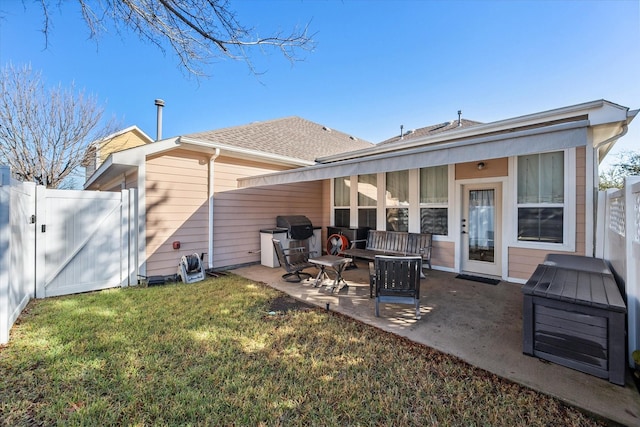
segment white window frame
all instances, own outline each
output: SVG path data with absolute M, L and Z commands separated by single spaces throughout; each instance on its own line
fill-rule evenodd
M 420 172 L 421 168 L 416 169 L 417 173 L 417 198 L 417 211 L 415 216 L 417 223 L 417 232 L 421 232 L 421 214 L 420 210 L 423 208 L 447 208 L 447 218 L 448 226 L 446 235 L 434 234 L 433 236 L 433 240 L 447 241 L 452 241 L 452 215 L 453 209 L 452 202 L 454 198 L 455 190 L 455 165 L 440 165 L 443 166 L 447 166 L 447 203 L 420 203 Z M 410 216 L 410 228 L 411 226 L 411 218 Z M 437 166 L 427 166 L 430 167 L 439 167 Z
M 329 221 L 331 226 L 335 226 L 335 209 L 349 209 L 350 215 L 350 222 L 349 226 L 354 223 L 353 220 L 354 208 L 353 210 L 354 191 L 354 187 L 352 184 L 350 187 L 350 196 L 349 205 L 342 206 L 342 205 L 339 206 L 335 205 L 335 180 L 338 178 L 348 178 L 350 182 L 354 182 L 354 176 L 343 176 L 339 177 L 335 177 L 330 179 L 331 184 L 330 187 L 331 216 Z M 355 176 L 355 177 L 357 181 L 357 176 Z
M 537 203 L 518 203 L 518 156 L 510 157 L 510 170 L 513 171 L 511 184 L 512 192 L 512 202 L 513 210 L 511 218 L 510 246 L 519 248 L 575 252 L 576 244 L 576 152 L 575 148 L 560 150 L 552 150 L 539 153 L 530 153 L 533 154 L 541 154 L 564 151 L 564 202 L 543 204 Z M 518 240 L 517 232 L 518 228 L 518 209 L 528 207 L 547 207 L 551 208 L 558 207 L 563 207 L 563 243 L 554 243 L 523 241 Z
M 378 225 L 383 224 L 382 228 L 379 227 L 380 230 L 387 230 L 387 209 L 393 208 L 402 209 L 406 209 L 408 217 L 407 220 L 408 221 L 407 228 L 408 232 L 412 230 L 412 219 L 411 210 L 413 198 L 412 196 L 414 192 L 412 189 L 416 188 L 415 179 L 416 174 L 414 169 L 401 169 L 403 170 L 385 172 L 381 173 L 383 178 L 383 196 L 381 204 L 379 200 L 378 206 L 382 205 L 382 217 L 378 216 Z M 403 172 L 407 171 L 407 196 L 408 200 L 406 204 L 401 203 L 387 204 L 387 174 L 395 172 Z M 380 180 L 380 176 L 378 176 L 378 180 Z
M 372 174 L 363 174 L 355 176 L 356 188 L 355 206 L 356 218 L 357 227 L 361 227 L 364 225 L 359 223 L 359 213 L 361 209 L 366 209 L 375 211 L 376 217 L 376 227 L 377 225 L 377 218 L 380 201 L 380 173 L 374 173 Z M 359 205 L 359 190 L 360 182 L 359 177 L 366 175 L 374 175 L 376 178 L 376 205 Z

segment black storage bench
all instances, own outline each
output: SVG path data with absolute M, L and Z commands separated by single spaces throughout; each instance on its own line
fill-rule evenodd
M 610 270 L 602 259 L 570 255 L 548 255 L 544 264 L 540 264 L 522 289 L 524 295 L 523 316 L 523 353 L 534 356 L 602 378 L 608 379 L 612 383 L 625 386 L 625 348 L 626 306 Z

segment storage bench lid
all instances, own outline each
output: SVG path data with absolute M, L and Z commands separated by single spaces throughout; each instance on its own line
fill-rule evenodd
M 586 271 L 550 265 L 540 264 L 524 286 L 522 290 L 525 295 L 530 295 L 569 302 L 581 305 L 621 312 L 626 312 L 626 305 L 619 291 L 612 274 L 608 273 Z

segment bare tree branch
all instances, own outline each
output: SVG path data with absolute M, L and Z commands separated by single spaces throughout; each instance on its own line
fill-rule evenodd
M 101 127 L 103 112 L 93 96 L 87 96 L 82 92 L 76 93 L 74 86 L 66 90 L 60 85 L 48 90 L 44 87 L 40 74 L 32 71 L 30 67 L 16 68 L 9 63 L 0 73 L 0 163 L 8 164 L 17 178 L 56 189 L 63 181 L 81 165 L 86 151 L 91 142 L 103 137 L 114 128 L 111 123 Z
M 247 48 L 258 47 L 269 47 L 280 51 L 289 61 L 294 62 L 304 59 L 299 56 L 300 51 L 312 51 L 315 47 L 313 36 L 309 34 L 309 24 L 301 28 L 294 28 L 290 35 L 280 32 L 264 37 L 259 37 L 252 28 L 244 28 L 228 5 L 230 0 L 78 0 L 83 18 L 89 29 L 91 38 L 97 38 L 112 23 L 117 29 L 121 26 L 134 32 L 140 39 L 152 43 L 164 53 L 169 46 L 176 55 L 182 67 L 189 73 L 196 76 L 206 76 L 210 74 L 208 67 L 215 59 L 226 58 L 244 61 L 252 72 L 256 73 Z M 43 31 L 47 36 L 51 26 L 51 20 L 49 0 L 39 0 L 45 17 Z

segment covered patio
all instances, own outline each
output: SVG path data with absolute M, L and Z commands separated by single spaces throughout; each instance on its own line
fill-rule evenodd
M 493 285 L 456 278 L 456 274 L 433 270 L 427 271 L 427 277 L 421 281 L 421 320 L 415 320 L 413 308 L 409 306 L 385 304 L 381 306 L 380 318 L 374 315 L 374 300 L 369 298 L 368 266 L 361 261 L 358 269 L 346 269 L 343 274 L 349 286 L 332 294 L 326 286 L 314 287 L 312 281 L 288 283 L 281 279 L 284 269 L 255 265 L 234 269 L 234 273 L 252 280 L 265 283 L 288 294 L 298 300 L 343 314 L 363 322 L 458 357 L 472 365 L 557 398 L 612 421 L 626 425 L 638 425 L 640 421 L 640 395 L 629 372 L 624 387 L 615 385 L 605 380 L 536 358 L 522 354 L 522 285 L 505 282 Z

